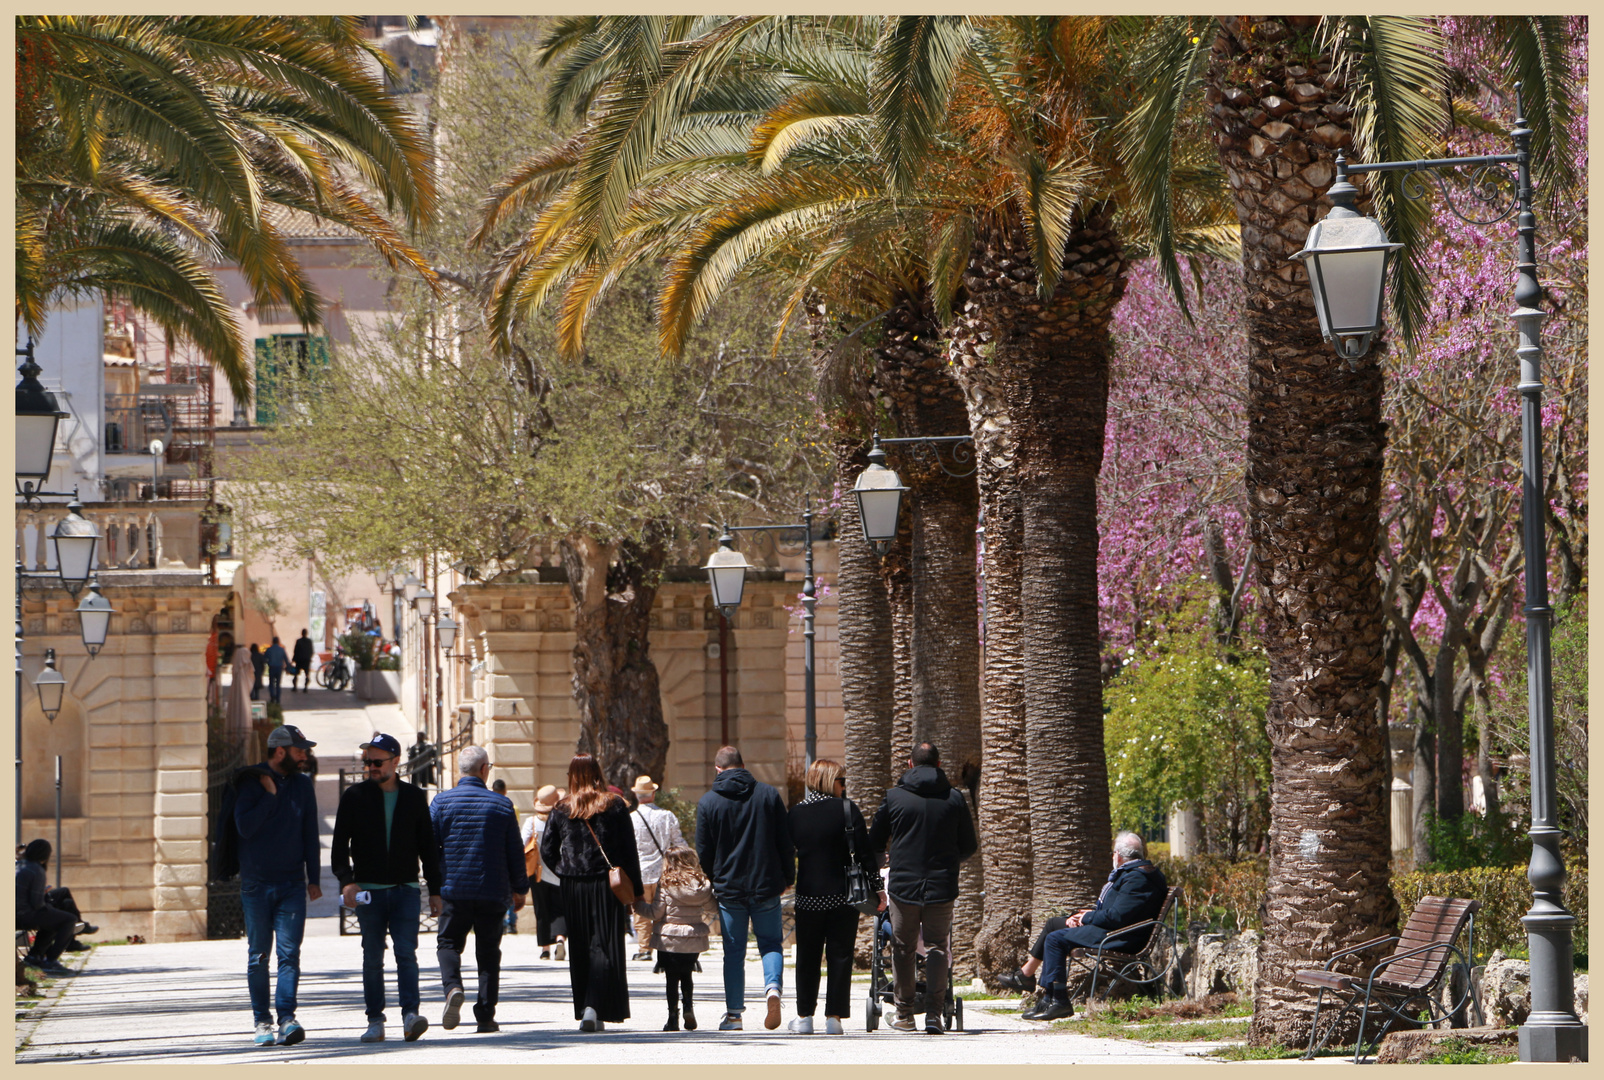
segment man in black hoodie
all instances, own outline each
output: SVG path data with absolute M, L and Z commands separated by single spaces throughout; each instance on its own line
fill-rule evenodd
M 722 747 L 714 757 L 716 776 L 712 789 L 697 803 L 696 845 L 701 866 L 712 883 L 719 907 L 723 945 L 726 1014 L 718 1030 L 741 1030 L 744 1007 L 744 963 L 749 924 L 758 942 L 766 986 L 766 1029 L 776 1029 L 780 1023 L 783 968 L 783 935 L 780 896 L 795 878 L 795 858 L 784 801 L 774 787 L 758 782 L 745 768 L 740 752 L 733 746 Z
M 978 845 L 973 819 L 961 792 L 952 786 L 939 766 L 939 751 L 929 742 L 918 744 L 909 761 L 909 769 L 888 793 L 876 813 L 869 834 L 870 847 L 877 856 L 891 845 L 887 885 L 892 931 L 894 994 L 897 1016 L 890 1026 L 905 1032 L 914 1031 L 915 957 L 921 931 L 926 948 L 926 1033 L 943 1034 L 942 1014 L 950 967 L 949 938 L 954 905 L 958 892 L 959 864 L 974 854 Z

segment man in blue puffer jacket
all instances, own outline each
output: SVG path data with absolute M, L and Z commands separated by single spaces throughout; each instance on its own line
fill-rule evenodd
M 474 1010 L 478 1033 L 499 1031 L 494 1016 L 499 995 L 500 945 L 507 908 L 522 909 L 529 886 L 522 846 L 510 798 L 489 790 L 485 783 L 491 768 L 485 749 L 469 745 L 458 756 L 460 777 L 456 786 L 434 798 L 429 811 L 444 874 L 443 909 L 437 934 L 437 954 L 446 1000 L 441 1027 L 450 1030 L 457 1026 L 464 997 L 460 960 L 469 930 L 474 933 L 479 984 Z

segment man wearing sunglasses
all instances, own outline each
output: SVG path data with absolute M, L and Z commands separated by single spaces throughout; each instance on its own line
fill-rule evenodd
M 387 934 L 395 950 L 399 999 L 405 1041 L 416 1041 L 429 1026 L 420 1012 L 419 972 L 417 954 L 421 900 L 418 881 L 420 860 L 428 889 L 431 915 L 440 916 L 442 876 L 427 800 L 421 787 L 402 781 L 396 773 L 402 747 L 392 735 L 377 733 L 361 746 L 365 780 L 346 789 L 339 802 L 334 828 L 330 867 L 342 888 L 342 903 L 356 911 L 362 937 L 364 1002 L 369 1024 L 361 1042 L 383 1042 L 385 1017 L 384 958 Z M 358 892 L 368 893 L 367 902 L 358 904 Z

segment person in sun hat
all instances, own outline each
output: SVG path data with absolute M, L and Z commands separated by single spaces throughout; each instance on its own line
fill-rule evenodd
M 647 775 L 639 775 L 630 789 L 638 801 L 632 816 L 644 888 L 644 904 L 650 904 L 654 899 L 663 869 L 666 851 L 675 847 L 686 846 L 677 816 L 670 811 L 655 805 L 655 795 L 659 786 Z M 636 961 L 651 961 L 652 918 L 637 911 L 632 915 L 637 942 Z
M 567 926 L 561 899 L 561 879 L 559 874 L 539 856 L 539 844 L 551 812 L 561 799 L 560 789 L 553 785 L 545 785 L 537 790 L 533 812 L 524 820 L 521 833 L 527 858 L 533 843 L 539 869 L 538 879 L 531 882 L 531 902 L 535 910 L 537 941 L 540 947 L 540 959 L 563 961 L 566 956 Z
M 438 918 L 442 910 L 440 861 L 424 790 L 399 778 L 397 771 L 402 750 L 399 740 L 388 734 L 376 733 L 360 746 L 366 779 L 347 788 L 340 798 L 332 839 L 331 870 L 341 886 L 343 906 L 355 909 L 362 936 L 364 1005 L 369 1024 L 361 1042 L 383 1042 L 385 1017 L 384 960 L 387 935 L 394 948 L 404 1039 L 413 1042 L 428 1029 L 428 1021 L 421 1015 L 417 953 L 421 899 L 418 881 L 420 864 L 429 892 L 429 912 Z M 360 891 L 369 894 L 366 902 L 358 903 Z
M 255 1023 L 255 1045 L 296 1045 L 307 1034 L 296 1018 L 297 993 L 307 901 L 321 898 L 320 873 L 319 815 L 312 781 L 303 771 L 310 749 L 316 745 L 292 724 L 273 728 L 266 741 L 269 756 L 265 761 L 241 770 L 235 777 L 234 825 L 237 831 L 241 902 L 245 921 L 248 952 L 247 981 Z M 270 1003 L 268 953 L 274 947 L 277 957 L 276 991 Z M 278 1010 L 279 1031 L 275 1040 L 270 1004 Z

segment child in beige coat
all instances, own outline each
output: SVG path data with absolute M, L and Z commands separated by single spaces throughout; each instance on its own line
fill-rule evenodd
M 694 1014 L 692 973 L 699 970 L 698 955 L 709 948 L 709 924 L 717 925 L 717 909 L 713 899 L 711 884 L 702 872 L 696 852 L 689 847 L 675 846 L 666 851 L 664 867 L 655 898 L 650 905 L 640 904 L 643 914 L 649 913 L 653 923 L 650 946 L 658 951 L 658 961 L 653 971 L 665 973 L 668 1016 L 664 1031 L 680 1031 L 680 1003 L 683 998 L 684 1029 L 695 1030 L 697 1026 Z

